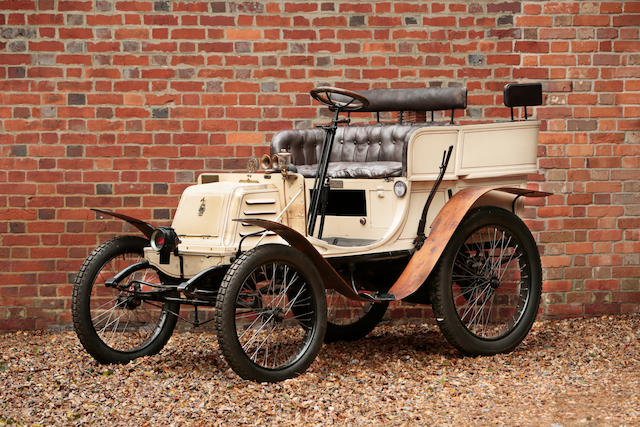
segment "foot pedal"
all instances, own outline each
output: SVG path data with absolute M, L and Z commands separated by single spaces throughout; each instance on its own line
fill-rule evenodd
M 373 294 L 361 292 L 362 293 L 358 293 L 359 296 L 363 297 L 375 302 L 390 301 L 395 301 L 396 297 L 392 294 L 386 293 L 379 293 Z
M 379 301 L 395 301 L 396 299 L 395 295 L 388 293 L 383 293 L 379 294 L 376 294 L 376 299 Z

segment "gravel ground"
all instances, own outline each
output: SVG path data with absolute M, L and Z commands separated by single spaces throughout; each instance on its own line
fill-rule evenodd
M 82 349 L 73 332 L 22 332 L 0 335 L 0 424 L 80 424 L 157 425 L 194 423 L 233 424 L 431 424 L 590 425 L 639 425 L 640 416 L 640 315 L 537 322 L 526 340 L 511 354 L 477 358 L 463 357 L 449 346 L 434 325 L 379 326 L 367 339 L 356 342 L 325 345 L 309 370 L 300 377 L 277 384 L 257 384 L 241 380 L 227 367 L 218 349 L 215 336 L 208 332 L 177 332 L 161 354 L 137 360 L 125 366 L 99 366 Z

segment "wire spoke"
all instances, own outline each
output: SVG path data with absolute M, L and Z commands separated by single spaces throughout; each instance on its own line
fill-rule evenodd
M 163 284 L 156 271 L 150 268 L 146 268 L 132 272 L 121 280 L 118 289 L 104 286 L 105 280 L 113 277 L 120 271 L 129 266 L 140 262 L 141 258 L 138 253 L 122 253 L 107 261 L 97 273 L 93 282 L 89 302 L 91 321 L 98 336 L 106 345 L 115 350 L 125 352 L 133 352 L 144 347 L 155 338 L 167 316 L 163 306 L 145 302 L 136 297 L 136 293 L 143 290 L 144 283 Z
M 235 307 L 236 333 L 240 346 L 248 359 L 257 365 L 269 369 L 278 369 L 294 362 L 304 354 L 301 350 L 313 336 L 311 332 L 315 305 L 313 295 L 307 282 L 294 265 L 280 261 L 270 261 L 256 267 L 247 277 L 238 294 Z M 245 290 L 251 287 L 253 281 L 260 291 L 257 295 L 247 298 Z
M 482 339 L 495 339 L 509 332 L 517 323 L 524 310 L 524 302 L 528 294 L 530 276 L 528 266 L 523 261 L 522 245 L 510 230 L 498 225 L 484 226 L 469 235 L 458 251 L 454 260 L 451 277 L 453 289 L 453 299 L 459 319 L 468 331 Z

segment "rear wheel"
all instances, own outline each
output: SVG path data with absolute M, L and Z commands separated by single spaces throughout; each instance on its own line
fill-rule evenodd
M 169 339 L 175 326 L 179 309 L 178 303 L 141 300 L 134 295 L 136 291 L 154 291 L 153 287 L 144 284 L 162 285 L 162 281 L 157 272 L 151 268 L 141 267 L 132 272 L 120 282 L 121 288 L 106 287 L 105 282 L 127 267 L 143 260 L 143 249 L 149 242 L 145 239 L 134 236 L 124 236 L 107 241 L 94 250 L 84 262 L 75 280 L 72 301 L 72 313 L 75 331 L 85 349 L 100 363 L 126 363 L 136 358 L 157 353 L 162 349 Z
M 534 239 L 525 224 L 514 214 L 504 209 L 493 207 L 481 207 L 469 212 L 452 237 L 439 262 L 431 292 L 433 309 L 438 325 L 449 342 L 464 353 L 476 355 L 487 355 L 511 351 L 526 337 L 536 317 L 541 293 L 541 267 L 539 254 Z
M 302 253 L 288 246 L 276 244 L 260 245 L 244 253 L 232 264 L 221 284 L 216 302 L 216 328 L 220 347 L 227 362 L 238 375 L 247 380 L 275 382 L 294 377 L 305 371 L 315 358 L 321 347 L 326 328 L 326 304 L 323 286 L 317 271 Z
M 327 289 L 326 293 L 327 299 L 327 331 L 325 337 L 325 342 L 333 342 L 342 340 L 347 341 L 352 341 L 360 339 L 364 337 L 372 331 L 382 319 L 390 302 L 381 302 L 377 303 L 352 300 L 332 289 Z

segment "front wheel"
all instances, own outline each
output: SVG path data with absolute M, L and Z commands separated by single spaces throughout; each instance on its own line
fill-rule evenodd
M 147 284 L 162 285 L 162 280 L 154 269 L 141 266 L 133 271 L 120 282 L 121 286 L 117 288 L 105 286 L 105 281 L 124 269 L 143 260 L 143 250 L 149 241 L 135 236 L 123 236 L 107 241 L 94 250 L 84 262 L 76 278 L 73 289 L 72 306 L 72 313 L 75 332 L 84 348 L 100 363 L 126 363 L 136 358 L 154 354 L 160 351 L 168 341 L 176 325 L 179 303 L 143 300 L 136 296 L 137 292 L 150 292 L 155 288 Z
M 216 327 L 219 344 L 226 361 L 237 374 L 245 379 L 261 382 L 275 382 L 294 377 L 305 371 L 315 358 L 321 347 L 326 328 L 326 303 L 323 285 L 318 273 L 304 254 L 288 246 L 277 244 L 268 244 L 259 246 L 244 253 L 231 265 L 219 288 L 216 305 Z
M 474 355 L 488 355 L 511 351 L 526 337 L 536 317 L 541 294 L 541 264 L 536 244 L 530 232 L 522 220 L 509 211 L 495 207 L 480 207 L 469 212 L 452 237 L 439 261 L 431 289 L 431 298 L 435 317 L 439 327 L 449 342 L 464 353 Z

